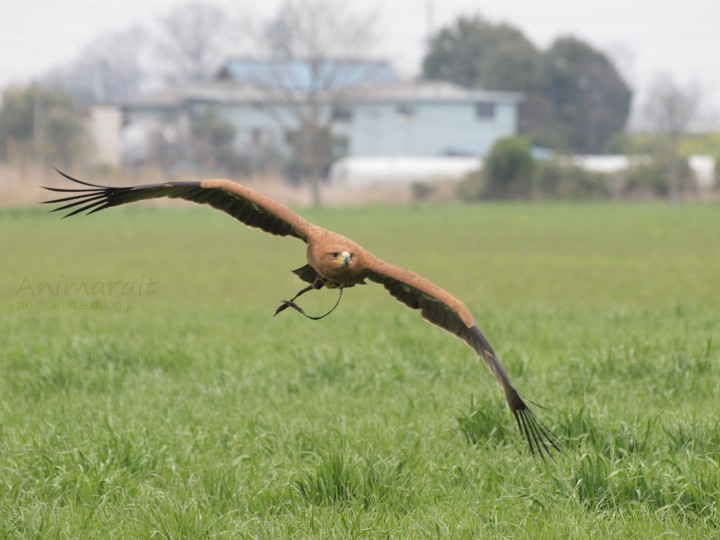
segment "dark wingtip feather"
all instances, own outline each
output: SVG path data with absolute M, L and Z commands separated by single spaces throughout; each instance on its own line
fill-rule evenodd
M 70 176 L 56 168 L 54 168 L 57 173 L 58 173 L 67 179 L 79 184 L 96 188 L 102 189 L 106 189 L 106 187 L 82 181 Z M 45 188 L 48 189 L 52 189 L 50 188 Z
M 45 186 L 40 186 L 44 189 L 55 192 L 64 192 L 62 193 L 69 192 L 85 193 L 94 192 L 101 192 L 108 188 L 100 187 L 91 189 L 85 188 L 78 189 L 60 188 L 49 187 Z
M 73 209 L 61 218 L 64 219 L 86 211 L 89 214 L 109 206 L 108 202 L 110 197 L 117 191 L 122 191 L 126 188 L 112 188 L 89 183 L 74 178 L 56 168 L 55 169 L 58 173 L 65 178 L 71 181 L 86 187 L 78 188 L 61 188 L 42 186 L 45 189 L 54 192 L 65 193 L 70 195 L 46 201 L 42 201 L 41 204 L 46 204 L 67 203 L 48 212 L 55 212 L 69 209 Z
M 513 414 L 520 430 L 527 441 L 532 455 L 539 455 L 544 462 L 547 455 L 554 462 L 553 451 L 564 453 L 555 441 L 556 437 L 550 429 L 546 427 L 524 403 L 521 399 L 519 406 L 512 409 Z

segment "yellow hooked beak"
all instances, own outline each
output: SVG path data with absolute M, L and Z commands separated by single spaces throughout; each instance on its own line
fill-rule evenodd
M 338 260 L 338 264 L 341 264 L 347 267 L 349 265 L 351 257 L 350 253 L 346 251 L 343 251 L 339 256 L 337 260 Z

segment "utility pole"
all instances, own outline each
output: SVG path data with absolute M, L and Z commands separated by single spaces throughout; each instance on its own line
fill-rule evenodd
M 426 0 L 425 4 L 426 26 L 426 47 L 429 49 L 430 48 L 434 30 L 434 7 L 433 0 Z
M 43 164 L 45 153 L 44 142 L 42 134 L 42 130 L 44 122 L 44 103 L 42 103 L 41 99 L 37 94 L 40 92 L 36 92 L 33 100 L 32 117 L 33 121 L 32 148 L 32 160 L 36 163 Z

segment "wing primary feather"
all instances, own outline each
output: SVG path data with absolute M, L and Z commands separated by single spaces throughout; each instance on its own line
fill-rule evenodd
M 54 170 L 67 179 L 79 184 L 92 187 L 94 188 L 107 189 L 105 186 L 102 186 L 94 184 L 79 180 L 73 177 L 72 177 L 56 168 Z
M 528 443 L 530 450 L 533 455 L 535 454 L 533 446 L 533 442 L 529 432 L 526 425 L 524 416 L 520 415 L 517 411 L 513 411 L 513 415 L 515 418 L 519 429 L 521 433 L 526 439 Z
M 40 205 L 41 204 L 47 204 L 70 201 L 78 199 L 86 199 L 94 193 L 88 193 L 86 192 L 82 194 L 74 196 L 66 197 L 45 201 L 41 201 Z M 63 208 L 58 208 L 50 211 L 50 212 L 57 211 Z M 104 194 L 98 193 L 99 196 L 104 196 Z M 44 189 L 50 189 L 49 187 Z M 85 191 L 83 190 L 77 190 L 80 191 Z
M 73 211 L 63 216 L 62 219 L 64 219 L 73 216 L 86 210 L 88 210 L 94 207 L 99 204 L 102 204 L 101 200 L 99 201 L 94 201 L 89 204 L 85 206 L 81 206 L 77 208 Z
M 111 205 L 107 202 L 89 211 L 86 215 L 89 215 L 102 210 L 110 207 Z
M 45 189 L 50 191 L 59 192 L 77 192 L 81 193 L 96 192 L 101 192 L 105 190 L 104 188 L 96 189 L 86 189 L 88 188 L 80 189 L 59 188 L 44 186 L 39 186 Z M 50 201 L 43 201 L 46 202 L 52 202 Z
M 528 442 L 532 454 L 537 453 L 544 461 L 546 455 L 553 460 L 552 452 L 553 449 L 562 454 L 562 450 L 554 441 L 555 436 L 548 428 L 541 423 L 530 409 L 526 407 L 518 410 L 513 410 L 518 426 Z

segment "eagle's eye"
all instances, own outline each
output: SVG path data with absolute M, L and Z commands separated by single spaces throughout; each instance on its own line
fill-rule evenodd
M 331 252 L 327 253 L 327 256 L 330 257 L 333 263 L 340 265 L 349 266 L 350 262 L 354 256 L 354 255 L 345 250 L 341 252 Z

